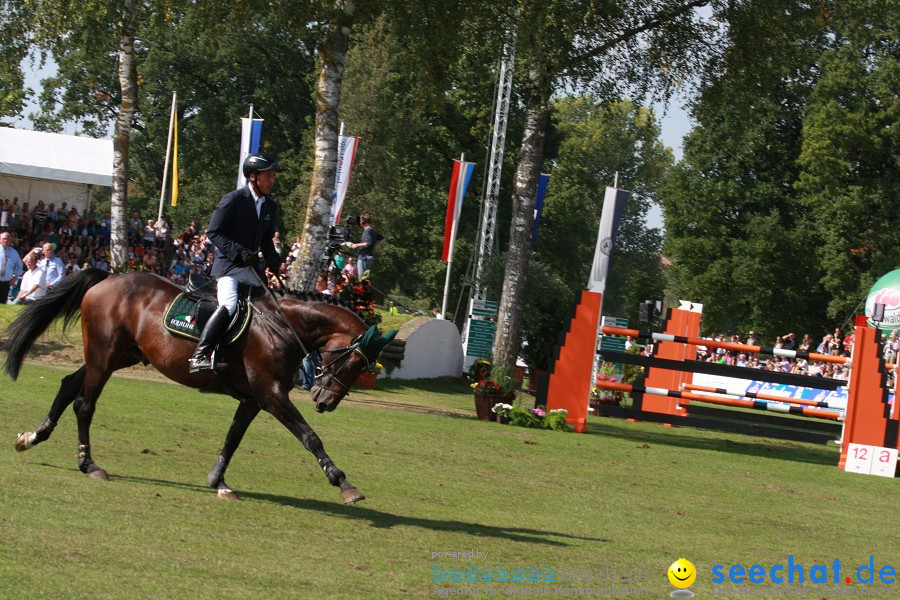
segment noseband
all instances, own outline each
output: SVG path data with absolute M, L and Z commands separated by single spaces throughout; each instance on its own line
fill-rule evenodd
M 336 371 L 339 372 L 343 367 L 342 363 L 346 362 L 352 354 L 357 354 L 366 362 L 366 371 L 374 372 L 375 367 L 369 360 L 360 348 L 360 343 L 359 338 L 362 336 L 358 336 L 352 341 L 351 345 L 332 349 L 323 349 L 319 352 L 326 353 L 340 353 L 334 359 L 318 368 L 319 373 L 315 376 L 317 386 L 332 393 L 338 393 L 342 392 L 346 395 L 349 395 L 351 387 L 337 378 L 336 373 L 327 373 L 326 369 L 337 367 Z M 339 389 L 330 387 L 332 381 L 338 385 Z

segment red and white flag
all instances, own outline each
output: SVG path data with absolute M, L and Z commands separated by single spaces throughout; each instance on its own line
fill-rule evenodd
M 441 259 L 448 262 L 452 255 L 452 250 L 456 237 L 459 218 L 464 197 L 474 170 L 475 163 L 454 160 L 445 221 L 445 235 Z

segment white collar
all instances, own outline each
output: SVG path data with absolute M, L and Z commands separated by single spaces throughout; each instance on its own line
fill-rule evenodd
M 252 197 L 255 203 L 259 204 L 261 200 L 262 200 L 266 197 L 258 195 L 252 183 L 248 183 L 248 187 L 250 191 Z

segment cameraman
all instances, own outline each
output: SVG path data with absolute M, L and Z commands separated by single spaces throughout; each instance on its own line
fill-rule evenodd
M 357 250 L 357 268 L 360 276 L 370 270 L 373 264 L 375 251 L 384 239 L 372 226 L 373 218 L 370 213 L 363 213 L 359 218 L 359 223 L 363 230 L 361 237 L 361 241 L 350 245 L 351 248 Z

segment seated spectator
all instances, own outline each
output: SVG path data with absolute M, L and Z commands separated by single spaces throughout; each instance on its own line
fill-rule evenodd
M 47 292 L 46 272 L 38 266 L 38 254 L 34 250 L 26 253 L 22 260 L 27 270 L 23 275 L 20 282 L 19 291 L 12 302 L 12 304 L 27 304 L 35 301 L 45 296 Z

